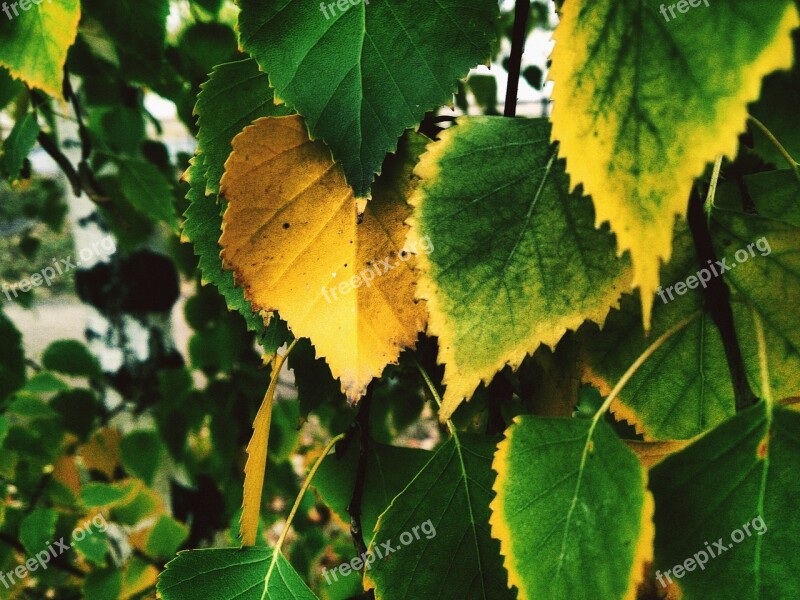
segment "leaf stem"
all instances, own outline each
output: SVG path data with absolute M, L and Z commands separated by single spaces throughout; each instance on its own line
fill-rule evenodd
M 762 392 L 764 399 L 769 405 L 773 405 L 773 399 L 769 374 L 768 357 L 766 340 L 762 321 L 752 304 L 750 307 L 757 339 Z
M 441 410 L 442 404 L 442 400 L 440 395 L 436 389 L 430 377 L 423 367 L 415 357 L 413 357 L 414 362 L 435 401 Z M 457 432 L 454 425 L 449 418 L 447 421 L 448 428 L 453 436 L 457 438 Z
M 267 584 L 264 589 L 266 590 L 273 570 L 280 555 L 281 549 L 296 514 L 304 496 L 308 489 L 316 473 L 324 460 L 328 455 L 336 444 L 346 436 L 343 432 L 330 440 L 324 449 L 321 455 L 316 460 L 308 474 L 288 516 L 284 527 L 274 548 L 270 565 L 265 580 Z
M 717 186 L 720 174 L 723 157 L 724 156 L 720 154 L 715 161 L 708 192 L 705 203 L 705 210 L 706 216 L 710 219 L 711 212 L 714 204 Z
M 516 0 L 511 52 L 509 60 L 508 78 L 504 108 L 504 114 L 507 118 L 516 116 L 517 100 L 521 67 L 521 61 L 527 34 L 527 24 L 531 8 L 531 0 Z
M 794 159 L 780 142 L 764 124 L 757 118 L 749 114 L 748 118 L 768 139 L 789 164 L 794 172 L 799 182 L 800 180 L 800 164 Z
M 665 332 L 657 339 L 639 356 L 623 375 L 612 390 L 604 402 L 595 414 L 593 418 L 592 425 L 589 432 L 590 437 L 594 428 L 599 420 L 605 413 L 624 387 L 643 364 L 667 341 L 674 335 L 699 318 L 702 314 L 702 310 L 698 310 L 693 313 L 676 324 Z

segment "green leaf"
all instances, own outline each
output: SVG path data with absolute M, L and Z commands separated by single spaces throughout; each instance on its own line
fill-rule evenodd
M 481 381 L 486 383 L 507 364 L 516 369 L 527 354 L 532 353 L 542 344 L 554 347 L 568 329 L 575 329 L 587 319 L 602 322 L 630 282 L 629 262 L 616 258 L 614 239 L 605 228 L 597 230 L 590 200 L 570 192 L 562 161 L 557 160 L 557 149 L 549 144 L 549 126 L 546 120 L 512 119 L 497 117 L 468 117 L 440 135 L 440 141 L 430 144 L 415 171 L 423 180 L 410 202 L 417 208 L 412 216 L 408 247 L 422 248 L 418 255 L 421 274 L 418 295 L 428 301 L 431 334 L 439 336 L 440 350 L 439 361 L 446 365 L 444 382 L 447 387 L 441 417 L 448 418 L 463 399 L 471 396 Z
M 68 50 L 75 40 L 81 12 L 80 0 L 48 0 L 37 5 L 28 2 L 28 9 L 24 10 L 11 3 L 9 10 L 13 17 L 6 18 L 9 14 L 0 14 L 0 39 L 4 40 L 0 46 L 0 65 L 7 67 L 13 76 L 23 80 L 28 86 L 37 88 L 54 97 L 61 98 L 62 94 L 63 67 L 66 61 Z
M 72 546 L 89 562 L 100 567 L 106 567 L 106 556 L 110 550 L 110 545 L 107 532 L 106 530 L 101 530 L 92 524 L 88 523 L 86 524 L 79 524 L 72 534 Z M 75 534 L 80 531 L 78 535 Z
M 363 535 L 366 543 L 370 543 L 379 517 L 387 508 L 392 501 L 409 483 L 431 458 L 432 453 L 425 450 L 390 446 L 372 442 L 368 449 L 361 517 Z M 329 458 L 324 462 L 315 476 L 313 482 L 325 503 L 337 513 L 341 519 L 347 522 L 350 518 L 347 508 L 351 501 L 355 486 L 359 453 L 358 439 L 353 439 L 344 455 Z
M 160 561 L 166 560 L 174 556 L 189 536 L 189 528 L 167 515 L 160 515 L 148 536 L 145 546 L 146 553 L 153 558 Z
M 141 430 L 132 432 L 124 436 L 120 441 L 120 452 L 122 464 L 130 474 L 141 479 L 147 486 L 151 486 L 164 454 L 164 447 L 157 432 Z
M 313 600 L 317 598 L 305 584 L 287 560 L 281 554 L 277 558 L 271 571 L 272 549 L 251 547 L 239 549 L 209 549 L 184 552 L 168 564 L 166 570 L 161 573 L 157 588 L 162 600 L 195 600 L 200 597 L 218 600 L 260 600 L 267 598 L 278 600 Z
M 257 118 L 268 116 L 284 116 L 293 113 L 288 108 L 275 106 L 273 92 L 269 85 L 269 76 L 259 70 L 257 64 L 252 58 L 216 66 L 198 96 L 195 110 L 199 127 L 198 140 L 198 150 L 204 155 L 203 164 L 195 167 L 206 178 L 204 194 L 218 194 L 219 182 L 224 172 L 224 164 L 232 151 L 231 140 Z M 220 236 L 217 230 L 216 239 Z
M 689 439 L 717 425 L 735 413 L 734 392 L 720 334 L 710 315 L 704 314 L 672 336 L 638 369 L 610 407 L 618 419 L 625 419 L 648 439 Z M 584 380 L 593 384 L 606 396 L 634 362 L 654 340 L 704 306 L 702 287 L 698 287 L 696 274 L 699 268 L 691 233 L 683 221 L 676 228 L 671 262 L 662 267 L 660 277 L 663 287 L 653 309 L 651 331 L 647 336 L 642 327 L 641 303 L 637 296 L 625 295 L 620 310 L 611 311 L 602 329 L 592 325 L 582 328 L 579 335 L 584 354 Z M 695 276 L 694 289 L 688 289 L 682 296 L 668 289 L 678 282 L 685 282 L 689 276 Z
M 60 393 L 50 401 L 50 407 L 58 413 L 66 429 L 78 435 L 82 440 L 86 440 L 95 428 L 96 424 L 96 418 L 102 414 L 102 407 L 98 398 L 92 391 L 85 389 L 73 389 Z
M 553 139 L 560 141 L 560 155 L 565 158 L 572 185 L 582 184 L 586 193 L 594 199 L 598 222 L 608 221 L 617 237 L 620 252 L 630 251 L 634 272 L 633 285 L 640 287 L 645 329 L 649 329 L 649 319 L 658 282 L 660 263 L 670 259 L 672 229 L 677 215 L 684 215 L 693 182 L 718 155 L 736 156 L 739 135 L 744 129 L 748 103 L 758 99 L 762 77 L 775 70 L 791 67 L 793 55 L 790 33 L 800 22 L 793 0 L 749 0 L 745 2 L 681 3 L 675 13 L 675 3 L 645 2 L 638 0 L 573 0 L 564 3 L 556 33 L 549 78 L 553 81 Z M 721 26 L 725 32 L 725 44 L 718 41 Z
M 498 447 L 493 466 L 498 475 L 494 488 L 498 495 L 492 504 L 492 535 L 500 539 L 510 582 L 518 587 L 521 599 L 553 598 L 588 599 L 605 598 L 634 599 L 647 562 L 652 558 L 653 522 L 653 501 L 646 488 L 647 476 L 635 455 L 621 441 L 605 422 L 580 419 L 523 416 L 516 418 Z
M 73 340 L 59 340 L 51 344 L 44 352 L 42 358 L 43 365 L 50 370 L 69 375 L 82 377 L 97 378 L 102 377 L 102 372 L 96 359 L 81 342 Z
M 498 115 L 497 106 L 498 91 L 497 82 L 494 76 L 488 75 L 471 75 L 467 81 L 467 83 L 474 96 L 478 104 L 483 110 L 485 114 L 492 115 Z
M 35 113 L 28 113 L 15 123 L 7 138 L 3 142 L 3 166 L 7 176 L 11 181 L 18 178 L 25 159 L 33 147 L 39 134 L 40 130 Z
M 20 523 L 20 530 L 19 535 L 20 541 L 29 555 L 33 556 L 37 553 L 47 549 L 48 545 L 53 541 L 58 514 L 55 510 L 41 506 L 37 506 L 34 510 L 25 516 Z
M 375 535 L 369 547 L 375 560 L 365 575 L 365 587 L 376 589 L 376 596 L 384 600 L 399 598 L 413 599 L 430 597 L 434 590 L 447 590 L 447 597 L 498 600 L 515 597 L 506 585 L 506 577 L 501 560 L 499 543 L 489 535 L 489 504 L 494 495 L 491 489 L 494 477 L 491 467 L 496 438 L 455 433 L 438 450 L 428 463 L 395 499 L 379 519 Z
M 242 0 L 239 22 L 240 43 L 269 75 L 277 97 L 304 117 L 312 137 L 324 139 L 342 168 L 357 197 L 368 197 L 374 175 L 380 171 L 386 152 L 393 152 L 403 131 L 418 124 L 428 110 L 452 102 L 457 79 L 464 77 L 469 69 L 490 57 L 498 14 L 498 3 L 481 0 L 467 0 L 457 5 L 434 2 L 355 2 L 342 11 L 340 2 L 315 15 L 316 8 L 301 0 L 287 0 L 281 3 L 265 3 L 258 0 Z
M 171 184 L 161 172 L 152 164 L 143 160 L 127 159 L 119 159 L 117 163 L 119 168 L 119 181 L 120 189 L 129 203 L 143 216 L 154 221 L 162 221 L 166 223 L 174 230 L 178 231 L 178 218 L 175 208 Z
M 13 78 L 7 69 L 0 67 L 0 109 L 5 108 L 24 88 L 22 82 Z
M 126 483 L 108 484 L 95 482 L 91 482 L 84 485 L 81 489 L 81 500 L 86 507 L 105 507 L 117 505 L 130 496 L 134 488 L 142 483 Z
M 50 371 L 40 371 L 32 376 L 24 385 L 22 390 L 36 394 L 44 394 L 69 390 L 70 386 Z
M 741 600 L 800 597 L 800 580 L 796 577 L 800 564 L 800 556 L 786 548 L 793 548 L 800 533 L 794 508 L 800 489 L 800 480 L 796 475 L 800 466 L 800 413 L 761 403 L 741 412 L 682 451 L 669 457 L 652 470 L 651 485 L 656 501 L 656 577 L 665 587 L 671 580 L 683 589 L 684 598 L 736 598 Z M 682 573 L 675 573 L 675 565 L 681 566 Z
M 109 568 L 107 569 L 94 569 L 87 575 L 83 585 L 84 598 L 119 598 L 122 588 L 123 572 L 116 568 Z
M 181 74 L 188 79 L 200 78 L 202 82 L 215 66 L 229 61 L 236 58 L 237 50 L 236 36 L 233 30 L 225 24 L 213 23 L 195 23 L 182 32 L 178 45 L 182 65 Z
M 25 382 L 25 358 L 22 343 L 22 337 L 13 324 L 4 313 L 0 311 L 0 347 L 0 400 L 21 387 Z
M 720 186 L 711 226 L 717 254 L 730 267 L 723 276 L 730 289 L 736 330 L 751 387 L 759 397 L 767 397 L 762 387 L 755 320 L 759 319 L 764 329 L 771 387 L 775 398 L 784 398 L 800 394 L 800 324 L 792 307 L 800 306 L 800 209 L 800 186 L 786 171 L 744 178 L 744 185 L 759 214 L 743 211 L 742 190 L 733 182 Z
M 141 82 L 151 82 L 156 80 L 160 72 L 164 51 L 166 32 L 166 20 L 169 13 L 169 0 L 116 0 L 112 3 L 105 0 L 83 0 L 84 9 L 87 15 L 98 20 L 115 42 L 122 74 L 129 80 Z

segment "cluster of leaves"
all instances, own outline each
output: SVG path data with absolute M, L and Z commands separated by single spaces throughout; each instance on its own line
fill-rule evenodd
M 152 585 L 152 567 L 183 544 L 197 548 L 205 537 L 183 528 L 151 494 L 161 455 L 183 467 L 196 490 L 207 477 L 221 494 L 222 523 L 239 532 L 244 547 L 195 550 L 179 555 L 158 578 L 162 598 L 347 598 L 365 590 L 379 598 L 489 598 L 780 597 L 797 596 L 796 533 L 789 507 L 797 489 L 799 418 L 793 407 L 800 392 L 800 326 L 791 309 L 800 302 L 800 174 L 796 109 L 787 99 L 800 88 L 792 31 L 800 24 L 797 6 L 789 0 L 720 1 L 710 10 L 665 23 L 653 2 L 573 0 L 561 4 L 549 77 L 555 84 L 551 119 L 514 118 L 514 97 L 497 117 L 495 88 L 472 78 L 467 84 L 487 115 L 461 117 L 444 130 L 436 126 L 436 112 L 460 98 L 469 69 L 497 55 L 500 36 L 515 24 L 508 76 L 514 80 L 527 27 L 485 0 L 461 4 L 389 0 L 356 4 L 328 20 L 297 0 L 275 3 L 239 0 L 238 43 L 217 2 L 193 2 L 196 23 L 166 43 L 167 0 L 155 0 L 135 9 L 143 29 L 128 28 L 132 6 L 56 0 L 1 26 L 0 63 L 17 79 L 17 121 L 4 148 L 6 175 L 18 177 L 33 138 L 47 144 L 39 129 L 63 91 L 79 116 L 84 155 L 76 183 L 106 206 L 104 214 L 120 236 L 136 240 L 137 220 L 179 226 L 168 157 L 146 137 L 142 84 L 174 102 L 199 142 L 182 186 L 188 188 L 182 238 L 192 243 L 206 288 L 189 302 L 192 368 L 203 371 L 208 384 L 198 391 L 187 368 L 163 374 L 161 394 L 150 410 L 156 427 L 116 439 L 108 428 L 70 432 L 61 394 L 96 390 L 63 390 L 47 370 L 25 383 L 23 357 L 13 353 L 7 373 L 5 447 L 20 458 L 10 473 L 27 499 L 0 522 L 22 549 L 67 527 L 104 509 L 130 540 L 133 555 L 121 569 L 93 569 L 84 585 L 106 586 L 100 597 L 130 597 Z M 698 569 L 676 570 L 710 541 L 723 538 L 757 516 L 769 530 Z M 413 422 L 421 426 L 426 397 L 446 427 L 432 451 L 404 447 L 396 434 Z M 276 399 L 284 360 L 295 371 L 296 402 Z M 25 434 L 48 436 L 48 457 L 28 456 Z M 302 489 L 288 460 L 299 448 L 310 471 Z M 272 376 L 267 388 L 251 346 L 256 337 Z M 429 522 L 438 534 L 402 542 L 415 525 Z M 365 567 L 365 556 L 388 545 L 398 552 Z M 356 577 L 332 568 L 351 560 Z M 348 521 L 353 543 L 335 534 Z M 297 496 L 285 522 L 283 502 Z M 319 502 L 303 492 L 313 481 Z M 70 73 L 82 81 L 73 93 Z

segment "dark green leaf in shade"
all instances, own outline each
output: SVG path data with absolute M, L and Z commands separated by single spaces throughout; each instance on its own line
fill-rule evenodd
M 730 598 L 741 600 L 800 597 L 800 556 L 794 550 L 800 531 L 795 509 L 800 490 L 800 413 L 762 402 L 739 413 L 682 451 L 667 458 L 651 471 L 651 485 L 656 501 L 655 571 L 660 590 L 672 582 L 681 588 L 685 599 Z
M 158 434 L 153 431 L 141 430 L 129 433 L 120 440 L 120 453 L 123 466 L 132 475 L 141 479 L 146 485 L 151 486 L 164 454 L 164 447 Z
M 115 42 L 123 75 L 130 81 L 143 82 L 152 82 L 157 80 L 160 74 L 166 39 L 166 22 L 169 11 L 169 0 L 116 0 L 110 3 L 106 0 L 82 0 L 84 15 L 98 20 Z
M 377 557 L 365 576 L 365 585 L 376 590 L 376 597 L 386 600 L 434 597 L 446 590 L 447 597 L 465 599 L 501 600 L 516 597 L 508 587 L 500 553 L 500 543 L 491 537 L 489 527 L 489 504 L 494 496 L 492 489 L 494 477 L 491 464 L 497 438 L 457 433 L 441 446 L 426 465 L 381 515 L 370 548 Z M 382 556 L 389 549 L 383 544 L 388 542 L 395 551 L 387 556 Z
M 361 517 L 363 535 L 366 543 L 370 543 L 378 518 L 387 508 L 393 500 L 428 462 L 433 455 L 430 451 L 371 443 L 368 450 Z M 313 481 L 314 485 L 327 505 L 335 511 L 347 523 L 350 518 L 347 508 L 352 498 L 355 485 L 359 451 L 358 438 L 353 438 L 342 456 L 330 456 L 321 466 Z
M 20 334 L 4 312 L 0 311 L 0 400 L 12 392 L 20 388 L 25 381 L 25 359 L 22 344 L 22 338 Z
M 42 358 L 43 366 L 50 370 L 73 376 L 96 378 L 102 375 L 99 365 L 95 357 L 91 354 L 83 343 L 75 340 L 59 340 L 51 344 L 44 352 Z
M 394 152 L 404 130 L 417 125 L 427 111 L 452 101 L 457 79 L 464 77 L 470 68 L 489 59 L 499 13 L 496 1 L 466 0 L 458 5 L 439 2 L 404 2 L 394 1 L 342 3 L 310 7 L 306 1 L 291 0 L 281 3 L 265 3 L 258 0 L 242 0 L 239 22 L 240 43 L 269 75 L 277 97 L 304 116 L 311 135 L 326 142 L 358 197 L 368 196 L 375 174 L 379 172 L 387 152 Z
M 8 136 L 3 142 L 3 165 L 6 175 L 11 181 L 18 178 L 24 162 L 35 143 L 40 130 L 35 113 L 28 113 L 16 122 Z

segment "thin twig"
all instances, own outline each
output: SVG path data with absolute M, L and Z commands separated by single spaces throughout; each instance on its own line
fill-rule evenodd
M 720 333 L 733 386 L 737 410 L 742 410 L 757 403 L 757 399 L 748 382 L 743 358 L 737 337 L 730 300 L 730 290 L 722 277 L 715 277 L 710 280 L 703 291 L 706 309 L 711 316 Z M 692 234 L 699 264 L 702 268 L 709 264 L 716 264 L 717 260 L 704 210 L 704 201 L 696 186 L 693 186 L 689 201 L 688 221 Z
M 362 503 L 366 482 L 367 463 L 370 437 L 369 426 L 369 417 L 375 381 L 368 386 L 365 397 L 361 400 L 356 418 L 357 427 L 360 435 L 359 455 L 353 494 L 346 510 L 350 516 L 350 529 L 357 555 L 362 557 L 366 555 L 367 549 L 363 534 L 362 519 Z
M 531 0 L 516 0 L 511 53 L 509 60 L 508 79 L 504 109 L 504 115 L 508 117 L 516 117 L 517 99 L 521 69 L 521 62 L 527 34 L 527 24 L 531 8 Z

